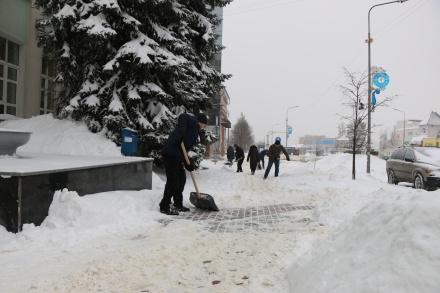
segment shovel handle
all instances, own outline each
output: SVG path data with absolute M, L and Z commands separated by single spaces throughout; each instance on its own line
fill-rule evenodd
M 198 200 L 199 198 L 200 200 L 200 193 L 197 186 L 194 175 L 192 171 L 190 171 L 190 173 L 194 186 L 196 190 Z M 182 141 L 181 146 L 185 159 L 187 165 L 190 165 L 190 162 L 187 154 L 186 149 L 183 142 Z

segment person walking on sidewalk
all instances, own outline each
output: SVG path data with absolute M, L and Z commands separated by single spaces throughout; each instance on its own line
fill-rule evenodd
M 260 157 L 261 163 L 263 170 L 265 167 L 265 156 L 267 155 L 268 151 L 267 149 L 263 149 L 260 153 L 259 155 Z
M 227 164 L 231 167 L 233 165 L 233 161 L 235 157 L 235 155 L 234 148 L 231 146 L 229 146 L 227 150 L 227 158 L 228 162 Z
M 182 141 L 187 151 L 190 150 L 196 142 L 199 136 L 207 124 L 207 117 L 203 112 L 196 115 L 184 113 L 179 115 L 177 124 L 175 128 L 170 134 L 161 151 L 164 163 L 166 175 L 166 182 L 163 197 L 159 205 L 161 213 L 168 215 L 178 215 L 178 212 L 185 212 L 189 211 L 189 208 L 183 206 L 183 192 L 186 182 L 186 178 L 185 169 L 189 171 L 194 171 L 195 167 L 192 162 L 188 165 L 186 162 L 181 145 Z M 174 202 L 174 208 L 170 208 L 172 197 Z
M 251 173 L 253 176 L 258 165 L 260 160 L 257 146 L 253 145 L 252 145 L 249 150 L 247 157 L 247 162 L 251 161 L 250 162 Z
M 235 152 L 235 156 L 237 164 L 237 171 L 235 172 L 243 172 L 242 170 L 242 166 L 244 159 L 244 153 L 243 149 L 236 144 L 234 144 Z
M 281 139 L 280 137 L 276 137 L 275 143 L 270 146 L 267 155 L 269 159 L 267 167 L 264 175 L 264 179 L 266 179 L 270 171 L 273 164 L 275 165 L 275 177 L 278 177 L 279 173 L 279 169 L 280 157 L 281 150 L 285 155 L 287 160 L 290 161 L 289 155 L 285 149 L 281 144 Z

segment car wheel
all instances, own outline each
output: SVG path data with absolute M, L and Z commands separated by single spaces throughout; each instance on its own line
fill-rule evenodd
M 389 170 L 388 173 L 388 183 L 391 184 L 396 184 L 398 183 L 395 178 L 394 172 L 391 170 Z
M 414 188 L 417 189 L 425 189 L 425 184 L 423 178 L 423 176 L 419 173 L 417 173 L 414 178 Z

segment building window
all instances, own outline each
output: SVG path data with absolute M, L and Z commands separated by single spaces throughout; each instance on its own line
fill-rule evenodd
M 50 60 L 43 56 L 42 64 L 41 83 L 40 108 L 40 114 L 54 113 L 55 104 L 55 100 L 57 96 L 56 86 L 54 80 L 56 67 L 56 63 L 52 60 Z
M 4 38 L 0 37 L 0 114 L 5 114 L 16 115 L 17 109 L 17 89 L 18 83 L 19 61 L 19 45 L 8 40 Z

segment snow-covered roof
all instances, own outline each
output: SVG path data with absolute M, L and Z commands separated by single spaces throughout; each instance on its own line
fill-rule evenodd
M 425 134 L 422 135 L 414 137 L 413 136 L 410 140 L 410 145 L 421 145 L 422 143 L 423 138 L 425 138 L 428 136 Z
M 425 125 L 440 125 L 440 115 L 437 113 L 433 111 L 428 116 L 419 123 L 420 126 Z
M 339 138 L 335 140 L 337 141 L 348 141 L 349 139 L 345 136 L 347 135 L 344 135 Z

